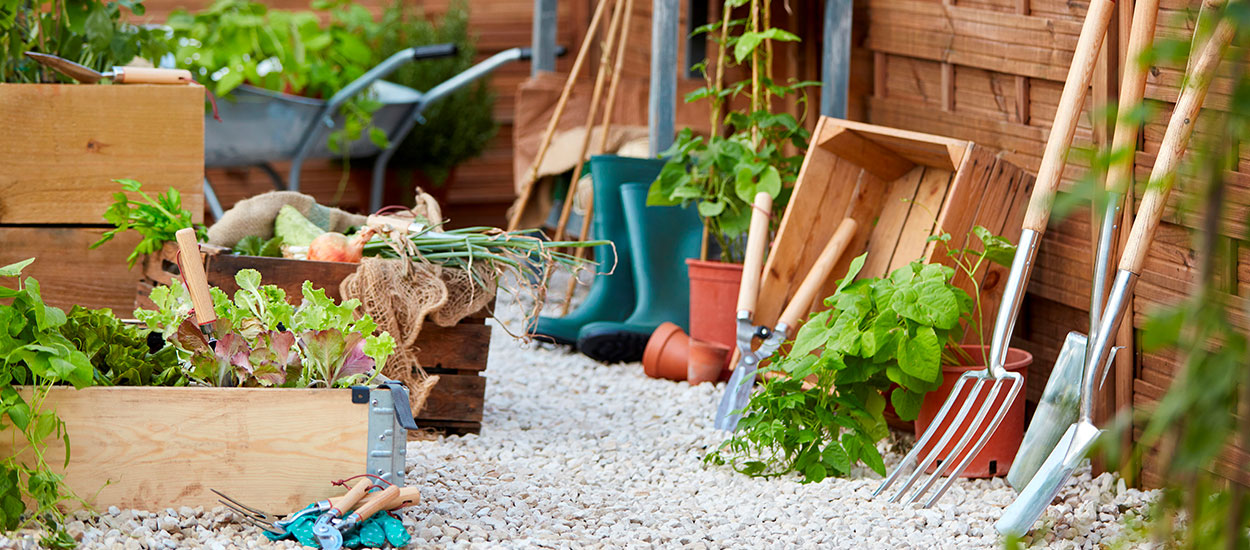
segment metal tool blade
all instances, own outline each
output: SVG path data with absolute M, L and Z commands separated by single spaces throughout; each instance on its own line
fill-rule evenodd
M 1012 536 L 1021 536 L 1028 532 L 1063 487 L 1089 451 L 1101 433 L 1099 429 L 1091 423 L 1084 421 L 1071 425 L 1051 452 L 1032 480 L 1024 489 L 1016 500 L 1007 508 L 995 526 L 1000 534 Z
M 343 546 L 343 536 L 340 530 L 333 525 L 334 515 L 327 513 L 318 518 L 313 527 L 313 533 L 323 550 L 340 550 Z
M 57 56 L 35 52 L 27 51 L 26 56 L 71 78 L 82 83 L 93 84 L 109 76 L 88 67 Z
M 1007 480 L 1016 491 L 1023 491 L 1071 425 L 1078 419 L 1081 386 L 1086 357 L 1087 337 L 1079 332 L 1069 332 L 1058 356 L 1037 407 L 1008 473 Z

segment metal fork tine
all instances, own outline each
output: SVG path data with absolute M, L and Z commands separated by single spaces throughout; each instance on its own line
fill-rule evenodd
M 268 520 L 271 516 L 267 513 L 263 511 L 249 506 L 240 502 L 225 494 L 210 488 L 211 491 L 221 497 L 220 502 L 238 512 L 245 513 L 259 517 Z
M 259 514 L 254 511 L 240 508 L 235 504 L 219 498 L 219 502 L 246 519 L 251 519 L 272 525 L 273 519 L 265 515 Z
M 972 448 L 931 498 L 924 504 L 923 508 L 930 508 L 941 498 L 971 461 L 984 447 L 1007 413 L 1022 387 L 1024 379 L 1017 373 L 1009 373 L 1001 379 L 1007 381 L 1012 385 L 1003 404 L 998 410 L 982 436 Z M 993 402 L 992 396 L 989 402 Z
M 906 504 L 914 503 L 921 498 L 952 465 L 976 434 L 982 425 L 989 410 L 994 407 L 995 401 L 1002 387 L 1002 379 L 996 379 L 990 388 L 986 399 L 954 447 L 946 456 L 942 463 L 912 495 L 907 499 Z M 949 433 L 953 434 L 961 429 L 962 421 L 958 423 L 952 423 L 949 427 Z M 934 457 L 944 449 L 936 446 L 933 451 Z M 949 477 L 954 478 L 959 472 L 952 472 Z
M 245 515 L 240 517 L 246 522 L 260 529 L 275 535 L 286 535 L 287 531 L 278 529 L 271 524 L 267 524 L 260 521 L 249 515 Z
M 888 502 L 897 502 L 903 497 L 930 465 L 934 463 L 941 450 L 945 448 L 953 437 L 955 432 L 954 427 L 961 425 L 969 412 L 986 379 L 980 376 L 979 371 L 975 371 L 967 376 L 977 378 L 977 382 L 973 386 L 953 420 L 946 428 L 938 442 L 916 467 L 903 486 L 890 498 Z M 928 429 L 937 430 L 942 423 L 943 418 L 935 418 Z M 949 399 L 957 399 L 958 395 L 953 393 Z
M 921 436 L 905 456 L 878 488 L 873 492 L 872 497 L 876 497 L 896 481 L 908 464 L 914 462 L 924 446 L 937 430 L 936 427 L 949 412 L 957 397 L 966 383 L 972 376 L 965 374 L 959 378 L 951 392 L 951 396 L 947 399 L 935 417 L 935 421 Z

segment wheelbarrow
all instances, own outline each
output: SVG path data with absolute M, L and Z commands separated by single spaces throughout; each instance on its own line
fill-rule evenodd
M 299 190 L 302 163 L 311 158 L 332 158 L 340 154 L 330 151 L 326 141 L 327 133 L 343 123 L 338 110 L 345 102 L 361 93 L 370 92 L 383 106 L 372 115 L 372 124 L 387 134 L 389 146 L 381 148 L 365 137 L 347 144 L 347 153 L 352 159 L 376 155 L 369 204 L 370 211 L 377 211 L 381 205 L 386 166 L 403 140 L 423 120 L 422 113 L 432 103 L 483 77 L 504 64 L 531 58 L 531 48 L 512 48 L 496 54 L 424 92 L 382 80 L 403 65 L 420 60 L 452 56 L 457 53 L 456 45 L 448 43 L 409 48 L 394 54 L 346 86 L 327 100 L 302 97 L 245 85 L 239 86 L 218 104 L 219 122 L 210 118 L 205 125 L 205 163 L 207 168 L 259 167 L 267 173 L 277 189 Z M 204 187 L 205 199 L 214 217 L 220 219 L 223 211 L 209 180 L 205 178 Z M 290 160 L 291 164 L 288 180 L 284 181 L 270 163 Z

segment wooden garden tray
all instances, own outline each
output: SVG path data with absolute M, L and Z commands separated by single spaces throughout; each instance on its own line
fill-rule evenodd
M 493 307 L 493 302 L 452 327 L 440 327 L 427 320 L 417 339 L 418 355 L 423 371 L 441 377 L 415 418 L 419 427 L 439 429 L 451 433 L 479 433 L 481 428 L 486 380 L 481 374 L 486 370 L 492 329 L 484 322 Z M 231 295 L 238 290 L 234 277 L 240 269 L 255 269 L 261 273 L 263 284 L 273 284 L 284 290 L 289 301 L 297 305 L 302 299 L 301 287 L 305 280 L 313 281 L 314 286 L 325 289 L 326 295 L 340 301 L 339 283 L 348 275 L 354 272 L 359 264 L 245 256 L 224 253 L 225 249 L 201 245 L 208 283 Z M 137 308 L 155 308 L 147 297 L 155 284 L 167 284 L 177 271 L 174 261 L 176 247 L 169 242 L 161 252 L 147 257 L 143 267 L 143 278 L 139 283 L 135 300 Z

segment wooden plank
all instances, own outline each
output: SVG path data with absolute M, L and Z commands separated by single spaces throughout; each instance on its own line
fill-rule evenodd
M 37 260 L 24 270 L 24 277 L 33 277 L 38 280 L 46 303 L 67 310 L 76 304 L 89 308 L 109 308 L 122 317 L 130 317 L 134 307 L 136 286 L 142 275 L 138 265 L 132 270 L 127 269 L 126 258 L 140 241 L 138 233 L 127 232 L 94 250 L 87 248 L 107 230 L 102 228 L 74 228 L 41 226 L 19 227 L 0 227 L 0 266 L 31 258 Z M 0 285 L 15 287 L 15 279 L 1 278 Z
M 881 145 L 918 164 L 937 167 L 953 171 L 960 163 L 970 143 L 965 140 L 890 127 L 836 119 L 829 119 L 832 125 L 853 130 L 864 137 Z
M 851 129 L 841 127 L 827 134 L 817 146 L 859 166 L 883 180 L 890 181 L 901 177 L 913 168 L 913 163 L 887 148 Z
M 215 507 L 217 498 L 209 489 L 214 488 L 261 509 L 294 511 L 313 501 L 343 493 L 328 482 L 364 472 L 368 434 L 367 406 L 352 403 L 348 389 L 94 387 L 81 390 L 53 387 L 44 408 L 54 408 L 69 430 L 72 452 L 68 468 L 60 469 L 64 448 L 58 442 L 50 445 L 46 455 L 54 470 L 67 473 L 65 481 L 75 493 L 97 508 L 113 506 L 151 510 L 182 506 Z M 15 431 L 0 439 L 5 454 L 25 443 Z
M 493 330 L 491 325 L 469 322 L 462 322 L 452 327 L 440 327 L 427 320 L 416 339 L 417 359 L 427 372 L 438 371 L 446 371 L 464 374 L 486 370 L 489 351 L 489 341 Z
M 110 180 L 125 177 L 143 182 L 145 191 L 152 195 L 172 187 L 182 194 L 183 207 L 191 212 L 195 221 L 202 221 L 204 87 L 197 86 L 128 85 L 124 86 L 100 86 L 0 84 L 0 117 L 6 129 L 0 134 L 0 224 L 103 224 L 102 216 L 121 187 Z
M 869 237 L 867 257 L 861 271 L 870 277 L 878 277 L 888 273 L 903 225 L 906 221 L 911 202 L 915 200 L 916 191 L 926 168 L 918 166 L 905 176 L 889 183 L 889 190 L 884 201 L 882 211 Z
M 297 306 L 302 300 L 302 286 L 305 280 L 312 281 L 315 288 L 324 288 L 327 296 L 341 302 L 339 283 L 349 275 L 355 272 L 359 264 L 340 262 L 328 262 L 265 257 L 243 256 L 232 254 L 218 254 L 210 256 L 206 266 L 206 275 L 211 286 L 217 287 L 232 297 L 239 289 L 234 276 L 240 269 L 254 269 L 261 273 L 262 284 L 274 284 L 285 292 L 287 301 Z
M 424 427 L 427 422 L 440 421 L 481 422 L 483 417 L 484 397 L 487 379 L 478 375 L 446 374 L 435 372 L 440 379 L 431 391 L 423 408 L 414 414 L 418 425 Z
M 899 235 L 898 243 L 888 270 L 891 272 L 923 256 L 928 245 L 927 238 L 934 234 L 937 221 L 936 215 L 941 209 L 954 176 L 951 172 L 935 168 L 927 168 L 918 187 L 915 200 L 911 203 L 907 218 Z

